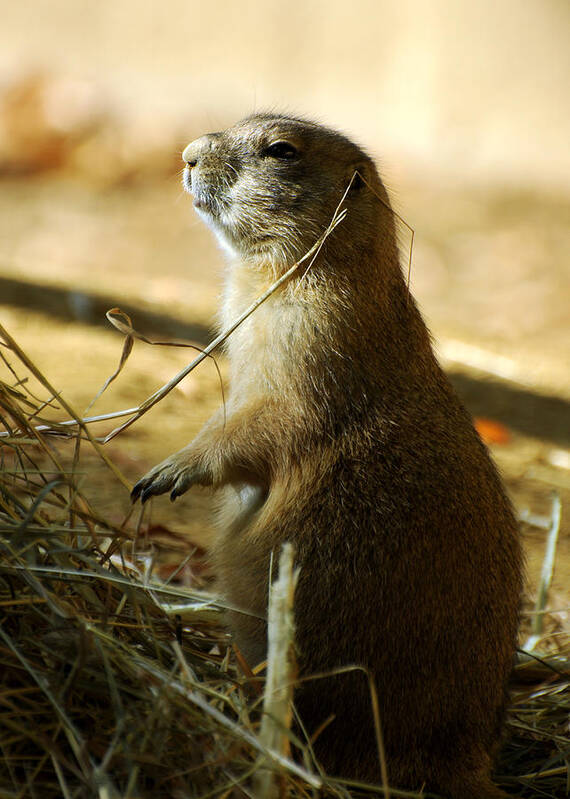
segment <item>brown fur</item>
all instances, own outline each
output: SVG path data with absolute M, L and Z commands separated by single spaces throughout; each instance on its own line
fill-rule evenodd
M 326 227 L 355 169 L 360 175 L 344 202 L 349 214 L 327 240 L 315 264 L 270 298 L 228 341 L 231 375 L 226 425 L 220 411 L 190 445 L 151 471 L 134 489 L 135 498 L 171 491 L 173 498 L 197 483 L 220 489 L 222 505 L 214 554 L 221 590 L 230 603 L 255 615 L 229 614 L 235 641 L 253 664 L 266 655 L 266 604 L 270 556 L 287 540 L 293 541 L 301 571 L 295 602 L 299 662 L 304 675 L 352 664 L 366 667 L 377 684 L 390 783 L 407 789 L 425 788 L 454 799 L 490 799 L 505 795 L 489 782 L 491 760 L 500 732 L 516 632 L 521 570 L 517 525 L 497 474 L 469 418 L 434 357 L 426 328 L 401 275 L 393 220 L 386 193 L 372 161 L 357 146 L 339 134 L 307 121 L 258 114 L 219 134 L 203 137 L 186 148 L 186 186 L 229 254 L 221 324 L 229 322 L 307 250 Z M 310 733 L 332 714 L 336 718 L 316 741 L 315 752 L 329 773 L 378 782 L 380 776 L 367 678 L 360 670 L 342 676 L 307 683 L 296 693 L 296 704 Z M 295 149 L 272 148 L 274 142 L 286 142 Z

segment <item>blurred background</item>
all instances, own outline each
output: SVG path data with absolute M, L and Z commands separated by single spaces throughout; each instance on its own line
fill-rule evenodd
M 130 313 L 136 328 L 158 340 L 183 339 L 206 343 L 217 300 L 222 256 L 180 189 L 181 150 L 195 136 L 224 127 L 255 110 L 273 109 L 310 117 L 343 131 L 364 146 L 377 160 L 398 212 L 415 232 L 411 283 L 444 363 L 492 449 L 520 512 L 547 518 L 552 488 L 570 497 L 569 247 L 570 239 L 570 6 L 566 0 L 482 0 L 478 3 L 446 0 L 310 0 L 285 4 L 247 0 L 204 3 L 193 0 L 88 2 L 84 0 L 0 0 L 0 320 L 68 399 L 82 411 L 118 362 L 122 338 L 105 322 L 104 311 L 117 305 Z M 221 399 L 214 366 L 205 363 L 158 407 L 111 445 L 112 453 L 131 480 L 190 438 Z M 187 362 L 188 351 L 138 345 L 123 374 L 97 404 L 95 412 L 136 405 Z M 197 541 L 209 539 L 203 497 L 192 495 L 172 508 L 159 505 L 165 527 L 188 530 Z M 567 598 L 570 570 L 570 533 L 565 517 L 555 589 Z M 102 489 L 95 463 L 84 478 L 111 513 L 125 512 L 129 500 Z M 531 570 L 542 558 L 544 530 L 526 530 Z M 408 256 L 411 235 L 401 226 L 402 251 Z

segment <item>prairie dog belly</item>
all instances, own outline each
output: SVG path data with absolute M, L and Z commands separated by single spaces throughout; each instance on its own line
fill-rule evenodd
M 266 488 L 258 484 L 246 482 L 239 483 L 229 484 L 219 491 L 220 501 L 218 511 L 217 526 L 219 530 L 235 532 L 246 527 L 263 505 L 267 496 Z

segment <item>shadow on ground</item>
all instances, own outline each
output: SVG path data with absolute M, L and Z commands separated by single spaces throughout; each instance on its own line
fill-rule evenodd
M 487 416 L 522 434 L 548 441 L 562 447 L 570 447 L 570 402 L 562 398 L 535 393 L 530 390 L 502 380 L 476 377 L 465 372 L 453 371 L 448 376 L 473 416 Z M 104 314 L 116 304 L 116 298 L 96 293 L 74 290 L 0 277 L 0 300 L 3 305 L 9 305 L 47 314 L 60 320 L 99 326 L 110 325 Z M 149 335 L 169 337 L 206 345 L 213 334 L 205 325 L 187 322 L 179 318 L 128 303 L 121 303 L 121 309 L 135 319 L 138 331 Z

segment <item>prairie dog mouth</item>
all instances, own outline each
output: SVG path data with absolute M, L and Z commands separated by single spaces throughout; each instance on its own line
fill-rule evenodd
M 193 207 L 198 211 L 215 216 L 213 198 L 210 191 L 204 189 L 200 186 L 200 182 L 192 178 L 192 171 L 187 165 L 183 173 L 182 181 L 184 190 L 193 196 Z

